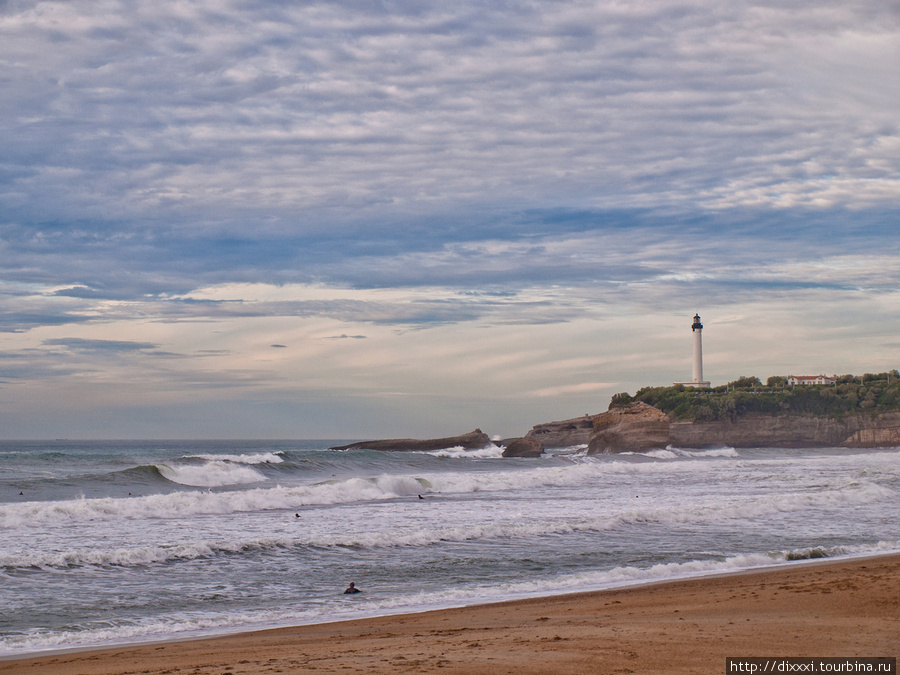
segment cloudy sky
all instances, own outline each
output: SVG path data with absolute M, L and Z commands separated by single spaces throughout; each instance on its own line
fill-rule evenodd
M 704 323 L 704 375 L 717 384 L 747 375 L 879 372 L 900 366 L 900 13 L 896 0 L 776 0 L 748 3 L 695 0 L 390 1 L 160 0 L 153 2 L 0 0 L 0 436 L 7 438 L 353 438 L 445 435 L 480 427 L 490 434 L 520 435 L 536 423 L 603 411 L 613 393 L 690 378 L 691 316 L 699 311 Z

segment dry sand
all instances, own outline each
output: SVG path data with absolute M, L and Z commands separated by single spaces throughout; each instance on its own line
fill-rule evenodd
M 40 658 L 0 662 L 0 675 L 105 675 L 181 673 L 190 675 L 264 673 L 512 673 L 519 675 L 534 673 L 724 673 L 726 656 L 898 656 L 900 644 L 900 554 L 870 558 L 808 564 L 767 571 L 665 583 L 629 589 L 594 592 L 396 616 L 257 632 L 217 638 L 46 656 Z

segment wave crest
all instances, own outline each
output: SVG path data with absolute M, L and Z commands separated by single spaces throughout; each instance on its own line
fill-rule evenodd
M 227 461 L 213 460 L 200 465 L 183 465 L 155 464 L 156 468 L 163 477 L 172 482 L 183 485 L 197 487 L 218 487 L 266 481 L 267 477 L 248 466 Z

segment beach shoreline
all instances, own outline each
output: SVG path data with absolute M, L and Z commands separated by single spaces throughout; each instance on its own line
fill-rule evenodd
M 725 672 L 725 658 L 754 656 L 867 657 L 897 656 L 900 651 L 900 553 L 823 560 L 600 590 L 420 612 L 178 640 L 9 657 L 0 660 L 0 675 L 42 673 L 94 675 L 185 673 L 200 675 L 275 672 L 425 672 L 466 673 Z

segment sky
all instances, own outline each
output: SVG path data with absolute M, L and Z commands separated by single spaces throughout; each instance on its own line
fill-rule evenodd
M 704 377 L 719 385 L 744 376 L 881 372 L 900 367 L 900 9 L 894 0 L 780 0 L 727 3 L 712 0 L 372 1 L 205 0 L 152 2 L 0 0 L 0 438 L 361 438 L 445 436 L 480 428 L 494 437 L 522 435 L 535 424 L 604 411 L 612 394 L 691 378 L 691 316 L 703 317 Z

